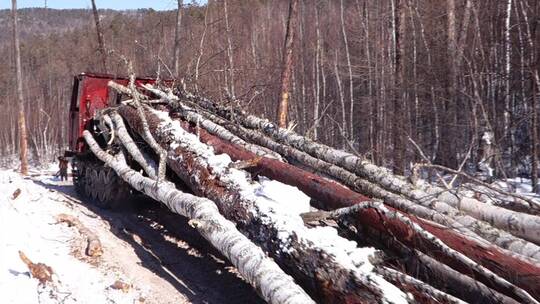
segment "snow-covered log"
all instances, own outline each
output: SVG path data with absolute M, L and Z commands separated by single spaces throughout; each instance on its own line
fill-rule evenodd
M 528 260 L 514 256 L 503 250 L 486 242 L 479 243 L 476 239 L 466 238 L 445 226 L 433 224 L 427 221 L 411 218 L 412 221 L 418 224 L 424 229 L 428 231 L 456 250 L 464 253 L 475 261 L 488 268 L 519 286 L 537 295 L 540 290 L 533 278 L 540 276 L 540 268 Z M 297 187 L 317 200 L 325 203 L 329 209 L 350 206 L 369 199 L 336 183 L 311 174 L 293 166 L 270 159 L 263 158 L 252 171 Z M 253 159 L 255 155 L 218 138 L 201 129 L 197 133 L 202 141 L 212 146 L 217 153 L 226 153 L 234 159 L 241 160 Z M 387 233 L 388 229 L 381 220 L 378 213 L 367 210 L 359 217 L 362 224 Z M 398 225 L 390 232 L 397 237 L 409 241 L 410 246 L 416 246 L 415 238 L 411 237 L 415 233 L 406 227 Z M 513 265 L 503 269 L 497 265 Z M 196 132 L 192 127 L 184 126 L 192 132 Z M 434 248 L 424 248 L 427 253 Z
M 235 265 L 242 276 L 255 288 L 262 298 L 271 303 L 314 303 L 312 299 L 287 275 L 259 248 L 237 230 L 234 224 L 224 218 L 219 212 L 216 206 L 212 201 L 181 192 L 175 188 L 174 184 L 162 180 L 157 187 L 156 182 L 131 169 L 126 163 L 122 154 L 113 156 L 102 150 L 89 132 L 85 130 L 84 138 L 94 154 L 105 163 L 116 171 L 118 175 L 136 189 L 163 203 L 172 211 L 182 215 L 196 222 L 195 227 L 205 238 Z
M 182 112 L 182 117 L 191 122 L 202 127 L 211 133 L 225 140 L 240 146 L 260 156 L 264 156 L 277 159 L 282 160 L 280 155 L 270 149 L 252 144 L 245 141 L 221 126 L 208 119 L 207 119 L 196 110 L 184 105 L 178 104 L 176 105 Z M 179 98 L 170 92 L 167 93 L 155 88 L 149 84 L 145 84 L 143 87 L 164 100 L 168 100 L 170 104 L 179 102 Z
M 115 129 L 118 138 L 122 144 L 133 158 L 142 168 L 151 179 L 157 179 L 157 174 L 156 169 L 151 166 L 141 152 L 129 134 L 120 115 L 115 112 L 111 113 L 111 114 L 114 121 Z
M 254 130 L 249 130 L 228 122 L 210 113 L 204 113 L 213 122 L 226 126 L 220 129 L 214 128 L 214 132 L 208 130 L 206 126 L 202 125 L 207 131 L 224 139 L 220 134 L 230 132 L 237 134 L 246 140 L 253 142 L 286 156 L 289 160 L 293 160 L 310 168 L 317 172 L 321 172 L 336 179 L 354 190 L 363 194 L 382 199 L 391 206 L 409 214 L 418 216 L 458 230 L 472 238 L 478 239 L 478 235 L 492 243 L 526 257 L 530 257 L 540 261 L 540 247 L 534 244 L 516 237 L 505 231 L 493 227 L 485 222 L 477 220 L 470 216 L 463 213 L 443 202 L 437 201 L 431 203 L 430 208 L 416 203 L 402 196 L 386 190 L 376 184 L 359 177 L 340 167 L 323 161 L 290 146 L 278 143 Z M 186 118 L 185 112 L 180 112 L 181 117 Z M 200 137 L 202 132 L 193 129 Z M 221 152 L 228 153 L 226 150 Z
M 270 121 L 246 114 L 241 111 L 226 109 L 204 98 L 185 93 L 186 98 L 203 108 L 222 117 L 241 124 L 249 128 L 257 129 L 280 143 L 289 145 L 312 156 L 350 171 L 388 190 L 407 197 L 426 206 L 432 206 L 441 201 L 464 212 L 476 218 L 484 221 L 524 239 L 540 244 L 540 217 L 532 215 L 515 212 L 494 206 L 489 206 L 471 198 L 460 198 L 439 188 L 431 186 L 426 186 L 426 192 L 409 183 L 403 178 L 397 177 L 387 170 L 373 164 L 368 160 L 344 151 L 338 150 L 311 140 L 290 130 L 280 128 Z M 438 194 L 438 198 L 433 197 Z
M 405 294 L 374 272 L 370 257 L 375 255 L 373 249 L 357 248 L 355 243 L 338 236 L 336 230 L 330 227 L 309 229 L 305 227 L 299 213 L 309 211 L 309 198 L 292 187 L 262 178 L 259 182 L 252 181 L 243 171 L 229 168 L 232 161 L 226 154 L 216 155 L 212 149 L 200 142 L 196 136 L 183 130 L 177 121 L 171 121 L 167 113 L 155 113 L 146 114 L 154 136 L 168 151 L 168 165 L 196 194 L 209 198 L 216 202 L 222 214 L 237 224 L 241 231 L 262 247 L 319 302 L 368 303 L 382 301 L 398 303 L 407 301 Z M 142 127 L 134 110 L 128 107 L 121 107 L 119 112 L 136 132 L 142 132 Z

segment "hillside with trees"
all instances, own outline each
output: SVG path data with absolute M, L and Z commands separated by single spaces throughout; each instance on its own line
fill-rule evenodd
M 483 134 L 491 135 L 494 154 L 487 160 L 499 175 L 530 174 L 532 146 L 537 141 L 532 135 L 537 114 L 533 109 L 537 90 L 539 30 L 537 21 L 539 6 L 536 1 L 449 1 L 449 6 L 420 1 L 344 1 L 317 1 L 317 5 L 299 4 L 290 99 L 290 119 L 298 132 L 333 146 L 360 153 L 377 163 L 401 172 L 410 170 L 410 163 L 429 161 L 456 169 L 463 166 L 474 171 L 483 156 L 481 150 Z M 222 1 L 210 1 L 207 6 L 186 5 L 181 19 L 179 64 L 181 76 L 192 89 L 218 99 L 236 103 L 254 113 L 273 118 L 280 95 L 280 74 L 288 8 L 287 2 L 258 1 L 250 3 L 229 0 L 227 12 Z M 64 126 L 72 76 L 83 71 L 99 72 L 99 58 L 92 14 L 87 10 L 22 9 L 20 15 L 24 80 L 28 95 L 30 140 L 35 157 L 57 153 L 65 141 Z M 175 13 L 140 10 L 126 12 L 100 11 L 106 49 L 111 52 L 110 72 L 122 75 L 126 73 L 117 55 L 123 55 L 134 60 L 137 75 L 171 77 L 175 31 Z M 2 35 L 0 55 L 6 63 L 1 67 L 0 80 L 2 100 L 7 106 L 0 121 L 11 126 L 12 116 L 10 102 L 13 98 L 12 55 L 6 30 Z M 7 126 L 1 133 L 3 143 L 13 142 L 17 134 Z M 7 29 L 9 10 L 0 13 L 0 24 Z M 17 146 L 3 144 L 3 155 L 14 153 L 5 149 Z

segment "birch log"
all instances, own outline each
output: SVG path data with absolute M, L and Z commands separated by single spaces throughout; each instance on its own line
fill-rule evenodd
M 498 249 L 491 246 L 487 251 L 485 247 L 479 253 L 473 256 L 487 266 L 492 268 L 504 277 L 512 280 L 523 286 L 527 290 L 535 292 L 535 283 L 521 279 L 517 279 L 505 269 L 501 269 L 493 266 L 498 263 L 488 262 L 494 259 L 512 260 L 512 263 L 519 268 L 520 274 L 530 271 L 538 271 L 537 267 L 527 268 L 530 263 L 507 256 Z M 223 193 L 210 193 L 204 194 L 204 192 L 213 187 L 208 187 L 207 177 L 211 173 L 202 174 L 192 169 L 196 165 L 192 163 L 184 164 L 189 155 L 187 155 L 178 149 L 174 152 L 181 156 L 182 162 L 173 162 L 169 161 L 169 166 L 187 183 L 200 183 L 204 181 L 204 187 L 199 186 L 198 191 L 196 189 L 198 185 L 191 185 L 195 192 L 199 191 L 205 195 L 216 196 L 211 198 L 217 200 L 224 196 Z M 476 265 L 470 270 L 484 282 L 491 285 L 496 285 L 499 291 L 509 294 L 523 301 L 530 302 L 535 302 L 528 294 L 480 266 Z M 342 204 L 352 205 L 362 200 L 367 200 L 367 198 L 336 183 L 328 181 L 324 188 L 319 183 L 318 189 L 323 188 L 330 202 L 341 201 Z M 387 228 L 385 224 L 388 219 L 380 219 L 380 213 L 367 211 L 362 214 L 362 218 L 365 225 L 369 225 L 375 227 L 381 231 L 386 231 Z M 163 129 L 159 124 L 160 119 L 156 118 L 151 118 L 150 122 L 152 126 L 151 128 L 162 144 L 168 145 L 171 136 L 156 130 Z M 294 172 L 302 171 L 288 164 L 290 171 L 283 168 L 276 170 L 280 166 L 286 166 L 288 165 L 272 159 L 263 158 L 259 163 L 266 161 L 275 161 L 276 168 L 270 171 L 279 172 L 287 171 Z M 409 237 L 416 233 L 406 226 L 398 225 L 396 229 L 403 231 L 401 237 Z M 435 230 L 437 233 L 443 234 L 445 238 L 457 239 L 458 241 L 463 238 L 450 231 L 443 232 Z M 121 107 L 120 112 L 123 117 L 129 116 L 134 117 L 133 110 L 126 107 Z M 229 144 L 233 150 L 250 156 L 244 159 L 252 159 L 255 155 L 249 152 L 233 146 Z M 235 152 L 228 150 L 227 153 L 234 157 Z M 347 193 L 348 195 L 336 195 L 336 192 Z M 317 176 L 314 181 L 325 181 Z M 198 134 L 202 137 L 204 130 L 200 130 Z M 294 183 L 298 183 L 298 179 L 290 179 Z M 466 265 L 475 265 L 475 263 L 469 264 L 472 261 L 467 261 Z M 213 138 L 225 145 L 219 138 Z M 184 148 L 189 148 L 193 145 L 184 145 Z M 305 171 L 303 177 L 310 176 Z M 481 245 L 474 242 L 477 248 Z M 137 126 L 131 126 L 137 131 Z M 254 170 L 261 170 L 260 166 Z M 148 113 L 148 118 L 153 115 Z M 137 123 L 136 118 L 132 122 Z M 168 117 L 166 113 L 162 115 Z M 212 174 L 217 174 L 212 170 Z M 228 211 L 223 211 L 226 215 Z M 428 224 L 427 228 L 432 228 Z M 462 266 L 463 268 L 463 260 L 461 260 Z M 309 190 L 309 186 L 305 189 Z
M 181 109 L 183 117 L 189 121 L 202 127 L 211 133 L 218 136 L 223 139 L 240 146 L 258 155 L 282 160 L 280 155 L 270 149 L 248 143 L 234 134 L 226 130 L 226 129 L 210 120 L 206 119 L 203 115 L 199 114 L 198 111 L 187 106 L 178 104 L 177 107 Z M 142 86 L 162 99 L 167 100 L 171 103 L 176 103 L 180 100 L 178 97 L 169 92 L 167 93 L 155 88 L 151 84 L 146 84 Z
M 143 192 L 149 196 L 163 203 L 172 211 L 197 222 L 196 229 L 215 247 L 230 260 L 244 278 L 254 287 L 264 300 L 270 303 L 314 303 L 312 299 L 287 275 L 278 267 L 276 263 L 266 256 L 263 251 L 238 231 L 234 224 L 224 218 L 219 212 L 216 206 L 212 201 L 178 191 L 172 183 L 161 181 L 157 187 L 154 180 L 145 177 L 130 168 L 126 163 L 121 153 L 114 157 L 102 150 L 89 132 L 84 130 L 84 137 L 91 150 L 98 158 L 114 169 L 119 176 L 137 190 Z
M 243 171 L 227 168 L 232 162 L 228 156 L 218 155 L 191 134 L 152 113 L 146 112 L 152 134 L 168 152 L 168 165 L 196 194 L 206 197 L 216 202 L 222 214 L 238 225 L 239 229 L 267 251 L 281 267 L 295 278 L 316 301 L 344 303 L 374 303 L 379 301 L 406 302 L 406 296 L 396 287 L 387 282 L 380 276 L 370 271 L 366 272 L 352 262 L 351 253 L 344 252 L 342 248 L 336 247 L 333 242 L 339 243 L 341 237 L 337 236 L 329 243 L 317 238 L 317 234 L 308 230 L 304 225 L 299 215 L 289 216 L 279 213 L 277 209 L 265 210 L 268 200 L 256 196 L 257 183 L 249 180 Z M 127 107 L 120 107 L 119 112 L 137 134 L 144 131 L 134 109 Z M 340 260 L 335 258 L 337 252 Z
M 419 290 L 423 292 L 427 296 L 432 297 L 438 301 L 442 303 L 457 304 L 465 304 L 466 302 L 440 291 L 425 283 L 412 277 L 406 275 L 390 268 L 384 266 L 377 268 L 377 272 L 382 274 L 386 277 L 392 278 L 395 283 L 396 284 L 400 283 L 405 285 L 414 286 L 415 290 Z
M 133 158 L 141 167 L 151 179 L 157 179 L 156 169 L 152 167 L 143 155 L 129 134 L 121 117 L 121 116 L 114 112 L 111 114 L 114 121 L 115 128 L 118 138 L 122 144 Z
M 476 219 L 460 212 L 455 208 L 441 201 L 430 202 L 430 208 L 416 203 L 404 197 L 384 189 L 376 184 L 361 178 L 338 166 L 323 161 L 292 147 L 278 143 L 258 132 L 240 127 L 210 113 L 203 113 L 220 128 L 212 128 L 213 132 L 209 131 L 206 125 L 200 125 L 211 133 L 216 135 L 226 140 L 226 136 L 220 136 L 221 132 L 238 134 L 242 138 L 277 152 L 318 172 L 322 172 L 334 178 L 358 192 L 385 200 L 387 204 L 404 212 L 418 216 L 458 230 L 472 238 L 478 239 L 480 237 L 514 253 L 540 261 L 540 247 L 532 243 L 516 237 L 505 231 L 493 227 L 487 223 Z M 185 112 L 181 111 L 180 115 L 186 119 Z M 201 136 L 199 131 L 195 131 Z
M 441 201 L 466 213 L 473 217 L 484 221 L 524 239 L 540 244 L 540 217 L 532 215 L 515 212 L 498 207 L 484 204 L 472 198 L 459 198 L 431 186 L 426 186 L 426 191 L 420 190 L 403 179 L 392 174 L 384 168 L 376 166 L 367 160 L 344 151 L 338 150 L 311 140 L 292 131 L 278 127 L 269 121 L 252 115 L 248 115 L 240 111 L 229 111 L 207 99 L 195 96 L 189 93 L 184 93 L 187 99 L 208 110 L 232 121 L 238 122 L 247 127 L 259 130 L 280 143 L 289 145 L 312 156 L 345 169 L 383 187 L 388 190 L 405 196 L 420 203 L 425 206 L 430 206 Z M 433 199 L 433 195 L 445 194 Z
M 509 254 L 501 249 L 488 243 L 479 243 L 476 239 L 466 238 L 443 226 L 431 224 L 428 222 L 412 218 L 410 219 L 458 251 L 463 252 L 474 260 L 521 287 L 535 294 L 540 294 L 540 287 L 537 286 L 535 278 L 540 275 L 540 267 L 529 261 Z M 329 209 L 350 206 L 356 203 L 369 200 L 369 199 L 334 182 L 329 181 L 320 177 L 301 170 L 291 165 L 263 157 L 251 171 L 296 186 L 310 196 L 325 203 Z M 199 138 L 206 143 L 211 145 L 219 153 L 226 153 L 234 159 L 245 160 L 255 158 L 254 154 L 226 142 L 217 137 L 210 134 L 204 130 L 198 130 Z M 378 213 L 364 212 L 361 217 L 363 225 L 373 227 L 384 233 L 388 233 L 387 227 L 381 224 Z M 392 234 L 405 239 L 415 234 L 409 230 L 398 226 Z M 496 265 L 514 265 L 505 268 Z M 412 242 L 410 246 L 414 246 L 417 242 Z M 192 127 L 190 131 L 195 132 Z
M 426 187 L 427 201 L 442 201 L 477 219 L 487 222 L 494 226 L 507 231 L 515 235 L 540 245 L 540 217 L 535 215 L 509 210 L 505 208 L 483 203 L 476 199 L 457 195 L 450 191 L 444 191 L 437 187 Z M 430 197 L 435 197 L 435 199 L 430 199 Z

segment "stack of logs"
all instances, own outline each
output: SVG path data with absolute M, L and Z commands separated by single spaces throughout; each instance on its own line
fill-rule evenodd
M 273 303 L 373 303 L 377 302 L 464 303 L 538 303 L 540 299 L 540 230 L 539 203 L 531 199 L 514 197 L 512 204 L 487 204 L 456 191 L 425 184 L 413 184 L 357 155 L 334 149 L 235 108 L 218 104 L 180 88 L 174 91 L 150 86 L 142 88 L 126 87 L 110 82 L 110 87 L 129 97 L 119 106 L 106 109 L 99 117 L 115 136 L 115 141 L 125 149 L 103 150 L 87 131 L 84 138 L 94 153 L 136 189 L 167 205 L 171 210 L 187 217 L 194 226 L 236 266 L 244 277 L 266 301 Z M 295 187 L 311 198 L 311 209 L 301 213 L 284 216 L 272 208 L 266 208 L 255 190 L 267 179 Z M 336 229 L 335 241 L 314 237 L 321 228 Z M 173 173 L 193 194 L 182 193 L 166 178 Z M 128 153 L 145 170 L 142 174 L 128 167 L 124 153 Z M 133 136 L 147 143 L 144 149 L 136 145 Z M 358 263 L 352 256 L 363 252 L 364 261 Z M 345 248 L 337 244 L 350 244 L 353 240 L 353 248 Z M 296 201 L 284 199 L 291 206 Z

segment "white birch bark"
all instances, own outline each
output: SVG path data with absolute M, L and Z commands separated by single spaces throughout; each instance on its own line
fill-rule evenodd
M 349 49 L 349 44 L 347 35 L 345 27 L 344 15 L 344 11 L 343 0 L 341 0 L 340 5 L 340 17 L 341 29 L 344 41 L 345 46 L 345 50 L 347 62 L 349 78 L 349 86 L 350 108 L 349 135 L 350 140 L 354 143 L 354 89 L 353 80 L 352 67 Z
M 540 237 L 540 218 L 532 215 L 524 214 L 485 204 L 471 198 L 458 199 L 454 196 L 448 195 L 437 199 L 432 195 L 441 193 L 440 189 L 431 190 L 431 194 L 408 183 L 405 179 L 392 174 L 384 168 L 375 165 L 364 159 L 347 152 L 335 149 L 311 140 L 286 129 L 279 128 L 274 124 L 264 119 L 238 112 L 234 119 L 247 127 L 259 130 L 273 139 L 277 142 L 289 145 L 318 159 L 345 169 L 388 191 L 401 195 L 426 207 L 434 209 L 442 213 L 450 213 L 457 214 L 454 208 L 477 219 L 487 222 L 496 227 L 519 237 L 538 244 Z M 499 231 L 497 238 L 489 237 L 490 241 L 494 241 L 498 239 L 497 244 L 505 248 L 526 256 L 538 258 L 538 246 L 519 240 Z M 212 112 L 218 111 L 221 116 L 231 111 L 220 111 L 219 107 L 207 99 L 201 99 L 187 93 L 187 97 L 198 100 L 198 105 Z M 463 219 L 465 226 L 477 227 L 482 226 L 488 228 L 487 225 L 479 224 L 470 218 Z
M 156 186 L 155 181 L 145 177 L 130 168 L 126 163 L 122 154 L 113 156 L 102 150 L 94 139 L 90 132 L 84 131 L 84 137 L 93 153 L 101 160 L 114 169 L 119 176 L 137 190 L 142 192 L 166 205 L 173 212 L 185 216 L 191 220 L 197 230 L 215 247 L 230 260 L 244 278 L 255 288 L 262 298 L 270 303 L 315 303 L 292 279 L 281 270 L 274 261 L 266 256 L 264 252 L 236 229 L 234 224 L 223 217 L 214 203 L 207 199 L 184 193 L 176 189 L 173 183 L 162 181 Z
M 388 190 L 405 196 L 426 206 L 430 206 L 438 200 L 433 198 L 434 194 L 440 194 L 445 191 L 428 186 L 426 191 L 415 188 L 412 184 L 407 183 L 404 179 L 394 175 L 384 168 L 376 166 L 367 160 L 346 152 L 338 150 L 310 140 L 289 130 L 279 128 L 266 120 L 261 119 L 251 115 L 247 115 L 236 119 L 248 127 L 258 129 L 279 142 L 290 145 L 315 157 L 348 170 Z M 444 194 L 437 199 L 477 219 L 485 221 L 518 237 L 540 244 L 540 217 L 508 210 L 499 207 L 487 205 L 471 198 L 458 198 L 451 194 Z
M 114 121 L 116 133 L 119 140 L 136 162 L 140 165 L 150 178 L 156 180 L 157 178 L 156 168 L 152 167 L 140 151 L 136 144 L 128 133 L 122 118 L 116 113 L 112 113 L 112 118 Z
M 204 117 L 194 109 L 182 104 L 176 104 L 181 110 L 181 115 L 188 121 L 202 127 L 209 132 L 225 140 L 238 145 L 256 154 L 257 155 L 277 159 L 281 161 L 283 160 L 279 154 L 269 149 L 248 143 L 242 139 L 227 130 L 223 127 Z M 179 98 L 172 94 L 168 94 L 150 85 L 143 85 L 143 87 L 161 98 L 169 101 L 170 102 L 178 102 Z
M 403 211 L 457 230 L 483 243 L 490 242 L 510 251 L 508 255 L 517 254 L 521 258 L 528 257 L 540 262 L 540 247 L 534 244 L 513 236 L 505 231 L 495 228 L 484 222 L 462 213 L 444 202 L 434 201 L 427 205 L 419 204 L 400 195 L 386 190 L 377 184 L 361 178 L 339 167 L 323 161 L 288 146 L 280 144 L 261 134 L 229 123 L 210 113 L 201 113 L 217 124 L 226 126 L 229 131 L 238 135 L 248 141 L 256 143 L 269 149 L 324 173 L 338 180 L 352 189 L 363 194 L 383 199 L 391 206 Z
M 304 226 L 300 216 L 286 213 L 280 208 L 268 208 L 268 199 L 257 195 L 260 184 L 250 179 L 244 171 L 230 168 L 231 160 L 227 156 L 214 154 L 213 149 L 199 141 L 197 137 L 184 130 L 165 113 L 161 112 L 146 113 L 153 125 L 152 131 L 168 151 L 168 164 L 193 190 L 216 201 L 224 214 L 233 218 L 236 223 L 252 223 L 256 218 L 258 227 L 254 233 L 253 229 L 242 230 L 256 240 L 259 244 L 273 248 L 279 248 L 276 252 L 270 251 L 271 255 L 275 256 L 282 267 L 294 267 L 294 272 L 309 282 L 310 292 L 319 293 L 324 289 L 332 294 L 347 297 L 358 297 L 368 302 L 378 299 L 386 300 L 391 299 L 396 303 L 405 301 L 405 295 L 394 286 L 376 274 L 368 267 L 361 268 L 350 261 L 355 250 L 349 252 L 336 245 L 345 240 L 336 235 L 331 241 L 318 238 L 315 233 Z M 276 205 L 288 204 L 285 197 L 273 200 Z M 120 112 L 125 118 L 133 116 L 126 107 L 124 112 Z M 212 183 L 219 183 L 221 188 L 216 191 L 211 187 Z M 325 286 L 330 279 L 337 280 L 333 286 Z M 280 237 L 274 239 L 269 235 L 279 233 Z M 212 175 L 205 173 L 201 170 L 208 170 Z

